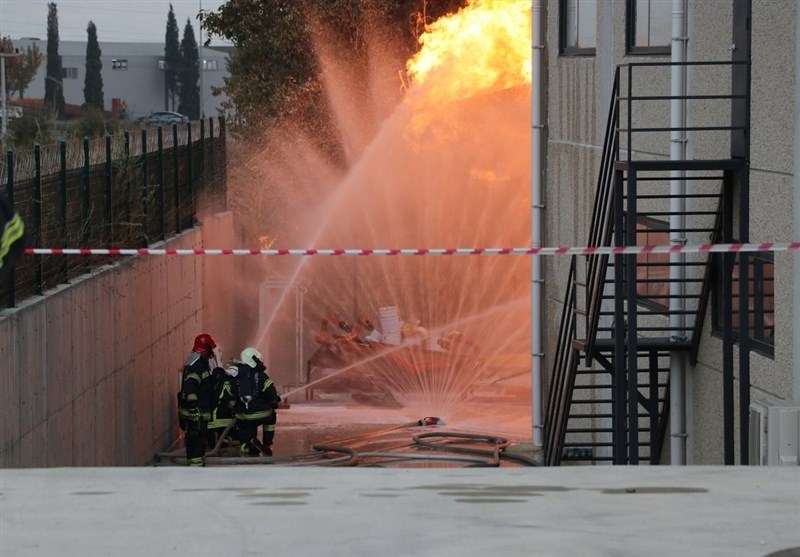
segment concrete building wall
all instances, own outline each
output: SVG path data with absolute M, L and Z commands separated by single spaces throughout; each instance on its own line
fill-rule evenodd
M 0 467 L 125 466 L 149 464 L 156 452 L 166 450 L 177 436 L 176 394 L 181 366 L 195 336 L 205 329 L 214 306 L 204 294 L 212 270 L 204 257 L 151 257 L 128 258 L 24 303 L 17 308 L 0 312 Z M 233 237 L 231 215 L 227 213 L 207 218 L 202 229 L 195 228 L 165 242 L 168 248 L 194 248 Z
M 594 56 L 569 57 L 559 55 L 559 2 L 547 1 L 547 155 L 545 245 L 584 245 L 587 240 L 615 64 L 655 60 L 669 62 L 669 55 L 649 57 L 625 55 L 626 0 L 598 1 L 597 50 Z M 794 0 L 752 0 L 752 83 L 750 241 L 783 242 L 792 241 L 794 165 L 795 62 L 798 3 Z M 711 334 L 710 313 L 705 320 L 698 364 L 688 370 L 689 463 L 721 464 L 722 460 L 722 341 Z M 794 389 L 792 319 L 793 276 L 791 255 L 775 254 L 775 348 L 773 357 L 751 353 L 751 398 L 790 404 Z M 731 60 L 733 10 L 731 1 L 688 0 L 688 60 Z M 545 267 L 546 370 L 551 369 L 569 262 L 567 258 L 548 258 Z M 730 92 L 730 67 L 720 70 L 696 67 L 689 70 L 688 87 L 691 94 Z M 696 133 L 689 136 L 688 153 L 689 158 L 730 158 L 729 138 L 709 133 Z M 730 123 L 730 103 L 690 101 L 688 112 L 689 125 L 699 125 L 708 121 Z M 670 69 L 664 68 L 641 74 L 648 76 L 634 84 L 634 94 L 669 94 Z M 635 136 L 636 158 L 669 158 L 669 142 Z M 668 105 L 645 104 L 633 117 L 653 125 L 669 125 Z

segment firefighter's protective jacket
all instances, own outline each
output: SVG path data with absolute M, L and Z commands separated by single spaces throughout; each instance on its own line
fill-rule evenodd
M 208 360 L 196 352 L 192 351 L 188 355 L 183 369 L 181 387 L 178 397 L 179 415 L 182 420 L 194 421 L 201 419 L 207 421 L 211 420 L 211 372 Z
M 0 270 L 5 266 L 12 266 L 18 256 L 24 251 L 26 240 L 24 224 L 18 214 L 14 213 L 10 204 L 4 196 L 0 194 Z
M 255 388 L 252 399 L 246 402 L 242 399 L 243 389 L 239 387 L 239 397 L 236 408 L 236 419 L 240 421 L 263 422 L 272 415 L 274 409 L 281 400 L 273 381 L 266 372 L 266 368 L 262 365 L 253 368 L 243 363 L 237 363 L 239 385 L 250 374 L 254 375 Z
M 235 418 L 236 412 L 236 405 L 238 398 L 235 378 L 228 375 L 222 367 L 216 367 L 211 374 L 211 398 L 211 418 L 208 424 L 208 429 L 223 429 L 232 423 Z

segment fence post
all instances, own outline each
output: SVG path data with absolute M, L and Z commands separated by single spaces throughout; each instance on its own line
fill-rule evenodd
M 209 158 L 208 156 L 210 174 L 213 190 L 217 190 L 218 185 L 216 179 L 216 170 L 214 150 L 215 141 L 214 136 L 214 121 L 213 117 L 209 117 Z
M 125 169 L 124 173 L 125 177 L 125 201 L 124 205 L 126 213 L 125 218 L 126 226 L 130 228 L 131 222 L 131 206 L 132 202 L 131 191 L 130 148 L 130 132 L 126 129 L 124 132 L 124 159 Z M 127 242 L 127 233 L 123 234 Z
M 82 223 L 83 229 L 81 235 L 81 241 L 85 247 L 89 247 L 89 241 L 91 228 L 90 223 L 90 204 L 91 200 L 90 193 L 90 146 L 88 137 L 83 137 L 83 174 L 82 207 Z M 83 258 L 84 262 L 82 269 L 86 272 L 91 266 L 89 258 Z
M 227 192 L 227 165 L 226 163 L 227 159 L 226 136 L 227 134 L 225 121 L 223 116 L 219 117 L 220 124 L 221 156 L 222 163 L 221 180 L 220 186 Z M 227 194 L 224 199 L 227 200 Z M 225 207 L 227 208 L 227 203 L 225 203 Z
M 178 152 L 178 131 L 177 124 L 173 123 L 172 126 L 173 148 L 172 154 L 173 170 L 174 195 L 175 211 L 175 216 L 176 234 L 180 233 L 182 229 L 181 224 L 180 201 L 179 163 Z
M 105 140 L 105 198 L 105 212 L 107 228 L 105 236 L 108 247 L 113 247 L 114 237 L 113 212 L 112 183 L 112 163 L 111 140 L 111 136 L 106 133 Z
M 200 159 L 199 163 L 200 173 L 200 190 L 204 193 L 206 193 L 205 166 L 205 120 L 201 118 L 200 123 Z
M 190 222 L 194 225 L 195 205 L 193 181 L 192 154 L 192 146 L 191 121 L 186 124 L 187 128 L 187 175 L 189 203 Z
M 157 139 L 158 159 L 159 201 L 161 206 L 160 231 L 160 238 L 162 241 L 166 239 L 165 228 L 165 194 L 164 179 L 165 175 L 164 171 L 163 152 L 163 130 L 162 126 L 157 126 Z
M 34 221 L 33 225 L 34 231 L 32 238 L 34 247 L 41 245 L 42 231 L 42 186 L 41 163 L 41 146 L 37 143 L 34 147 L 34 161 L 35 167 L 34 190 L 34 208 L 33 213 Z M 43 256 L 39 254 L 36 258 L 35 292 L 40 296 L 43 292 Z
M 14 208 L 14 154 L 12 149 L 7 149 L 7 182 L 6 193 L 12 212 Z M 15 275 L 13 267 L 10 267 L 8 274 L 8 289 L 7 306 L 8 308 L 15 307 Z
M 142 197 L 141 201 L 142 205 L 142 232 L 143 246 L 148 246 L 148 187 L 147 164 L 147 128 L 142 128 L 141 133 L 142 145 L 141 149 L 142 163 Z
M 67 226 L 67 158 L 66 153 L 67 147 L 66 142 L 63 138 L 59 143 L 60 153 L 60 171 L 59 175 L 60 193 L 60 215 L 61 241 L 62 247 L 68 247 Z M 64 282 L 69 282 L 69 257 L 62 257 L 62 262 L 64 277 Z

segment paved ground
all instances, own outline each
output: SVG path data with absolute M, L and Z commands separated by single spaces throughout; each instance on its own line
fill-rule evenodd
M 192 469 L 184 467 L 0 470 L 0 553 L 3 557 L 142 556 L 182 555 L 201 556 L 240 555 L 323 556 L 364 555 L 401 556 L 650 556 L 757 557 L 800 545 L 800 468 L 712 467 L 613 467 L 409 469 L 238 466 Z
M 180 556 L 265 555 L 324 557 L 359 556 L 505 556 L 758 557 L 789 548 L 799 548 L 790 557 L 800 556 L 800 468 L 623 466 L 454 468 L 433 463 L 423 468 L 290 466 L 286 465 L 214 466 L 198 469 L 181 466 L 0 470 L 0 557 Z M 345 404 L 300 404 L 280 412 L 275 454 L 284 458 L 308 451 L 313 443 L 343 443 L 360 451 L 408 451 L 411 436 L 424 431 L 487 431 L 516 440 L 530 438 L 529 408 L 524 404 L 476 405 L 447 412 L 445 426 L 437 428 L 397 428 L 425 415 L 419 410 L 352 407 Z

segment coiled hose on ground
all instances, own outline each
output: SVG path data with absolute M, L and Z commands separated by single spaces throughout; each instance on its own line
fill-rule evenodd
M 479 466 L 498 467 L 502 460 L 510 460 L 522 465 L 537 466 L 541 464 L 530 456 L 505 450 L 511 445 L 506 438 L 489 435 L 454 432 L 426 432 L 411 436 L 413 443 L 406 443 L 393 447 L 393 449 L 412 449 L 420 447 L 428 451 L 446 451 L 459 456 L 422 454 L 409 452 L 375 451 L 359 452 L 346 444 L 361 445 L 373 438 L 403 429 L 423 425 L 425 419 L 371 432 L 364 435 L 311 446 L 313 452 L 286 456 L 236 456 L 232 457 L 216 456 L 220 451 L 223 441 L 235 424 L 227 426 L 212 449 L 206 453 L 206 466 L 267 464 L 289 466 L 381 466 L 385 464 L 407 461 L 428 461 L 462 463 L 470 467 Z M 187 464 L 184 451 L 157 453 L 154 465 L 169 464 Z M 455 446 L 449 441 L 454 439 L 471 442 L 485 442 L 492 446 L 488 450 L 471 447 Z M 381 462 L 366 464 L 369 459 L 385 459 Z M 433 438 L 443 439 L 444 443 L 435 443 L 428 440 Z M 341 455 L 332 458 L 331 453 Z

